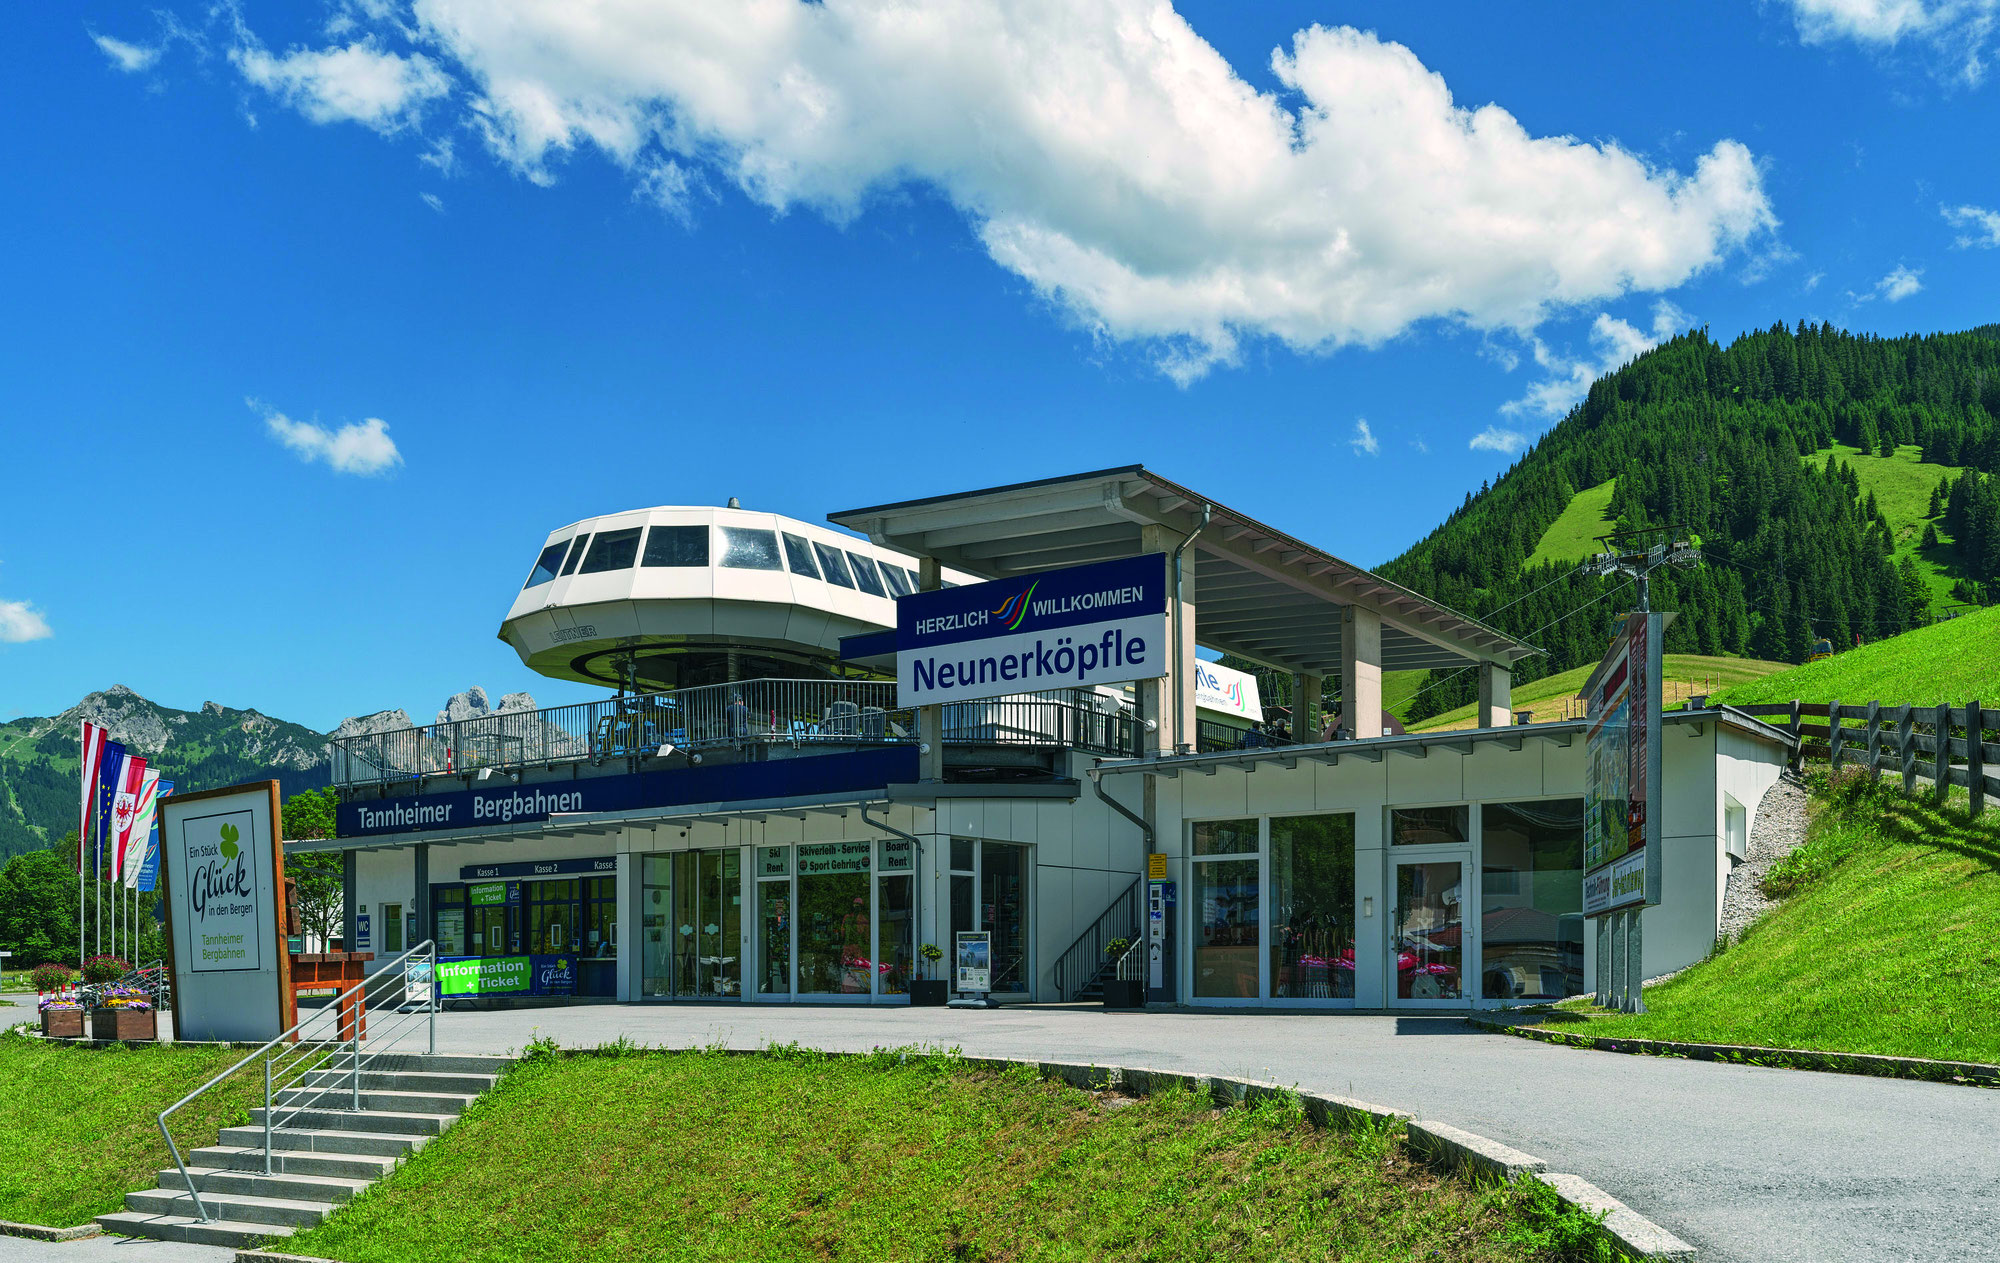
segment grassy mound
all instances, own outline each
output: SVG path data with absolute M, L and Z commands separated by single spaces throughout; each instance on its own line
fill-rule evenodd
M 1663 654 L 1663 703 L 1671 709 L 1692 694 L 1712 692 L 1788 670 L 1787 664 L 1756 659 L 1685 654 Z M 1512 691 L 1512 710 L 1533 710 L 1536 723 L 1582 715 L 1576 694 L 1597 664 L 1593 663 L 1520 685 Z M 1416 726 L 1418 732 L 1475 727 L 1474 706 L 1467 705 L 1442 713 Z
M 11 1033 L 0 1034 L 0 1199 L 0 1219 L 59 1226 L 82 1224 L 95 1215 L 122 1209 L 124 1193 L 156 1187 L 155 1174 L 172 1163 L 156 1124 L 157 1113 L 244 1055 L 245 1050 L 173 1045 L 90 1048 L 49 1043 Z M 246 1119 L 253 1096 L 261 1097 L 262 1084 L 245 1075 L 174 1116 L 175 1137 L 182 1146 L 214 1144 L 219 1127 Z
M 786 1048 L 759 1057 L 693 1052 L 531 1058 L 407 1165 L 324 1223 L 286 1243 L 288 1252 L 373 1263 L 442 1259 L 1256 1259 L 1295 1258 L 1481 1260 L 1587 1257 L 1588 1221 L 1522 1186 L 1479 1189 L 1413 1165 L 1392 1133 L 1327 1133 L 1309 1124 L 1295 1099 L 1222 1112 L 1187 1091 L 1127 1101 L 1041 1081 L 1030 1071 L 978 1071 L 947 1055 L 838 1058 Z
M 1557 1019 L 1551 1028 L 1655 1039 L 2000 1062 L 2000 821 L 1991 814 L 1976 825 L 1958 808 L 1941 809 L 1844 771 L 1838 788 L 1817 785 L 1809 840 L 1766 874 L 1765 893 L 1784 899 L 1736 944 L 1645 994 L 1650 1013 L 1634 1016 Z
M 1823 704 L 1833 700 L 1856 705 L 1875 699 L 1889 704 L 1962 705 L 1971 700 L 2000 706 L 2000 606 L 1976 612 L 1836 654 L 1829 658 L 1730 686 L 1716 700 L 1743 705 L 1796 700 Z

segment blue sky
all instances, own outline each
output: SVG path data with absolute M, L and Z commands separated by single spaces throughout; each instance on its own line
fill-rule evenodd
M 1799 0 L 1730 6 L 1541 7 L 1288 4 L 895 6 L 875 0 L 763 0 L 736 11 L 628 0 L 220 5 L 157 10 L 106 3 L 22 8 L 0 106 L 12 120 L 0 219 L 0 434 L 0 717 L 52 713 L 115 681 L 176 707 L 211 699 L 326 728 L 346 715 L 401 705 L 422 720 L 467 684 L 564 702 L 585 692 L 531 675 L 493 633 L 546 531 L 580 516 L 640 505 L 725 500 L 814 520 L 839 508 L 1137 461 L 1365 565 L 1394 557 L 1550 425 L 1593 375 L 1678 328 L 1705 323 L 1717 337 L 1801 317 L 1884 333 L 1960 329 L 2000 315 L 2000 176 L 1993 164 L 1995 0 Z

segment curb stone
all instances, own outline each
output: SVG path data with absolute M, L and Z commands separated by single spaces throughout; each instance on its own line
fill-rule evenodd
M 1694 1060 L 1959 1084 L 1967 1086 L 2000 1087 L 2000 1065 L 1871 1054 L 1776 1048 L 1767 1046 L 1689 1043 L 1628 1037 L 1593 1036 L 1473 1017 L 1465 1019 L 1473 1026 L 1526 1039 L 1568 1047 L 1625 1054 L 1676 1057 Z
M 1414 1115 L 1346 1097 L 1308 1092 L 1275 1082 L 1134 1067 L 958 1055 L 961 1064 L 1003 1072 L 1022 1066 L 1033 1068 L 1041 1078 L 1058 1080 L 1085 1091 L 1116 1090 L 1126 1095 L 1142 1096 L 1179 1087 L 1204 1095 L 1221 1109 L 1278 1097 L 1297 1097 L 1312 1123 L 1343 1130 L 1403 1123 L 1411 1150 L 1431 1165 L 1506 1181 L 1528 1175 L 1547 1183 L 1564 1203 L 1601 1219 L 1599 1227 L 1621 1252 L 1634 1259 L 1692 1260 L 1696 1249 L 1578 1175 L 1547 1173 L 1546 1161 L 1481 1136 L 1441 1123 L 1414 1119 Z M 330 1263 L 324 1259 L 259 1250 L 241 1250 L 235 1254 L 235 1263 Z M 825 1050 L 829 1057 L 860 1057 L 872 1054 Z M 760 1050 L 728 1049 L 732 1055 L 757 1055 Z
M 102 1229 L 94 1223 L 62 1228 L 0 1220 L 0 1235 L 54 1242 L 63 1242 L 88 1238 L 101 1235 Z

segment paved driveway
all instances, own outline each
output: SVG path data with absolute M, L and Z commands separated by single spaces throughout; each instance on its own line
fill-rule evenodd
M 1481 1032 L 1452 1017 L 1249 1013 L 1115 1012 L 1068 1006 L 1017 1006 L 996 1011 L 692 1004 L 600 1006 L 443 1014 L 438 1031 L 439 1052 L 504 1052 L 546 1035 L 567 1047 L 590 1047 L 622 1035 L 648 1045 L 754 1047 L 780 1040 L 845 1051 L 912 1044 L 954 1046 L 974 1054 L 1140 1065 L 1259 1078 L 1344 1094 L 1471 1130 L 1545 1158 L 1553 1169 L 1579 1173 L 1702 1249 L 1703 1258 L 1752 1263 L 1865 1260 L 2000 1260 L 2000 1090 L 1579 1051 Z

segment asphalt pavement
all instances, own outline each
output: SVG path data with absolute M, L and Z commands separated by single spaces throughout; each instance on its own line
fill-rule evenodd
M 1477 1030 L 1453 1016 L 1189 1011 L 1115 1012 L 1084 1006 L 1020 1006 L 991 1011 L 792 1005 L 671 1004 L 568 1007 L 440 1014 L 439 1052 L 508 1052 L 542 1036 L 578 1049 L 625 1037 L 646 1045 L 755 1047 L 791 1041 L 838 1051 L 914 1045 L 957 1047 L 968 1054 L 1118 1064 L 1251 1077 L 1346 1095 L 1473 1131 L 1548 1160 L 1551 1169 L 1579 1174 L 1701 1249 L 1703 1259 L 1752 1263 L 1867 1263 L 1909 1260 L 2000 1260 L 2000 1090 L 1575 1050 Z

